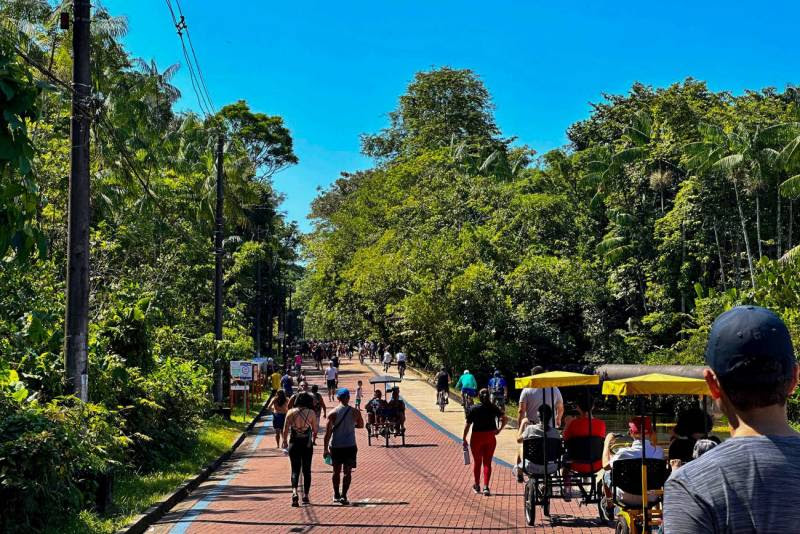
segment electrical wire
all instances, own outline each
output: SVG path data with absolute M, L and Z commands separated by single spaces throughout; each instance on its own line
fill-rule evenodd
M 200 81 L 209 104 L 211 104 L 211 110 L 215 109 L 202 72 L 199 61 L 197 57 L 188 26 L 185 23 L 185 18 L 182 11 L 180 0 L 175 0 L 181 20 L 184 20 L 184 26 L 189 45 L 195 64 L 198 75 Z
M 214 106 L 212 101 L 194 48 L 186 21 L 179 0 L 175 0 L 178 11 L 177 17 L 171 0 L 165 0 L 181 43 L 182 52 L 189 72 L 190 81 L 200 107 L 204 115 L 208 116 L 214 114 Z M 187 50 L 186 41 L 190 44 Z M 183 40 L 185 32 L 187 39 Z

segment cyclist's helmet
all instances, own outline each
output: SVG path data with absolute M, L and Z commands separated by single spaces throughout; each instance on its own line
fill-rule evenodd
M 441 367 L 441 371 L 446 372 L 446 368 L 447 367 L 443 366 Z
M 495 370 L 494 373 L 494 377 L 498 377 L 497 378 L 501 377 L 501 372 L 499 370 Z
M 469 374 L 469 370 L 467 369 L 466 368 L 463 372 L 464 375 Z

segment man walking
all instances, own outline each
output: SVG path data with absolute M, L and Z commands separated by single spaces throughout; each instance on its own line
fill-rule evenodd
M 797 388 L 799 370 L 788 330 L 782 321 L 769 310 L 754 306 L 738 306 L 720 315 L 712 326 L 705 354 L 704 376 L 716 405 L 727 416 L 731 430 L 731 438 L 673 473 L 666 483 L 664 493 L 664 530 L 665 534 L 735 532 L 792 532 L 800 526 L 800 508 L 793 490 L 800 486 L 800 434 L 787 423 L 786 400 Z
M 348 389 L 340 388 L 335 394 L 341 405 L 329 412 L 324 440 L 324 456 L 330 456 L 333 468 L 332 480 L 334 489 L 333 501 L 345 505 L 349 504 L 347 497 L 352 477 L 352 469 L 356 468 L 357 450 L 355 434 L 355 428 L 364 428 L 364 422 L 360 410 L 355 410 L 349 406 L 350 394 Z M 345 475 L 340 476 L 343 469 Z M 341 492 L 339 487 L 341 477 Z
M 333 361 L 329 361 L 329 367 L 325 371 L 326 382 L 328 394 L 329 402 L 333 402 L 334 392 L 336 391 L 338 375 L 338 370 L 335 366 Z

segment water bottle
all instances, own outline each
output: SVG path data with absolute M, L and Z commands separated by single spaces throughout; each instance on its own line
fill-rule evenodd
M 464 465 L 469 465 L 470 463 L 470 452 L 468 446 L 465 444 L 463 447 L 464 461 Z
M 330 454 L 326 455 L 324 455 L 323 458 L 324 463 L 328 465 L 332 465 L 332 458 Z

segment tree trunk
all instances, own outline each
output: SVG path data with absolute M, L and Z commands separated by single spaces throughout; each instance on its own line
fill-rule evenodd
M 755 193 L 756 209 L 756 223 L 757 239 L 759 259 L 760 261 L 762 257 L 762 245 L 760 221 L 760 202 L 758 192 Z
M 724 267 L 723 258 L 718 235 L 717 224 L 716 216 L 714 216 L 713 223 L 713 227 L 715 240 L 718 256 L 720 267 L 720 277 L 724 292 L 727 288 Z
M 747 232 L 745 218 L 741 204 L 736 180 L 734 177 L 733 182 L 737 206 L 744 239 L 752 287 L 756 288 L 753 263 L 751 249 L 749 239 Z M 758 206 L 757 208 L 757 215 L 758 213 Z M 759 242 L 759 249 L 760 247 L 760 240 Z M 758 199 L 757 195 L 755 199 Z
M 735 280 L 736 288 L 741 288 L 741 248 L 739 239 L 735 239 Z
M 686 313 L 686 297 L 684 288 L 681 282 L 681 278 L 680 273 L 682 272 L 685 261 L 686 254 L 685 237 L 685 225 L 683 221 L 681 223 L 681 263 L 679 275 L 678 279 L 681 286 L 680 288 L 681 298 L 681 313 L 684 314 Z
M 782 226 L 781 228 L 782 220 L 781 215 L 782 203 L 780 191 L 780 186 L 777 189 L 777 213 L 776 217 L 777 219 L 776 223 L 777 253 L 777 258 L 780 258 L 782 255 Z
M 789 218 L 788 239 L 787 250 L 791 250 L 793 246 L 793 200 L 789 198 Z

